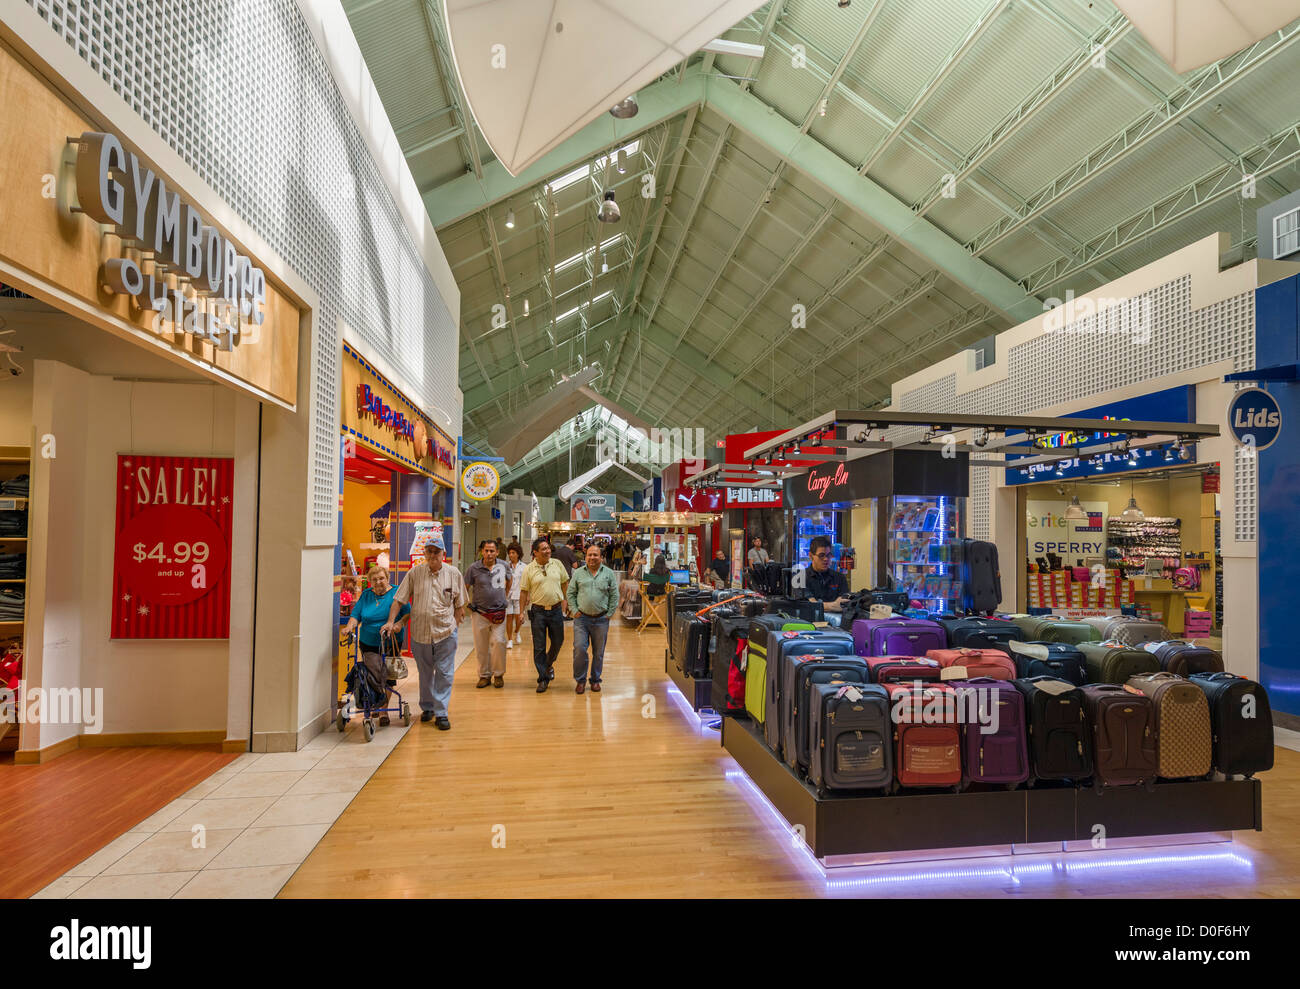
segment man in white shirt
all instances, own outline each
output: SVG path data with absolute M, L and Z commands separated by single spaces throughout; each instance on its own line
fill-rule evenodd
M 762 548 L 762 539 L 758 536 L 754 536 L 752 540 L 752 545 L 748 552 L 748 563 L 751 568 L 757 565 L 769 562 L 769 556 L 766 550 Z
M 411 649 L 417 665 L 420 690 L 421 722 L 434 720 L 438 729 L 449 730 L 448 706 L 454 677 L 458 626 L 463 620 L 468 601 L 463 577 L 456 568 L 444 562 L 443 542 L 431 539 L 425 546 L 425 560 L 411 569 L 403 579 L 394 597 L 385 631 L 396 631 L 398 610 L 402 604 L 410 603 Z

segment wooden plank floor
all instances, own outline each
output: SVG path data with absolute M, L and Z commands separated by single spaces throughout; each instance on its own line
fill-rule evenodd
M 0 849 L 4 849 L 4 866 L 0 870 L 0 897 L 10 898 L 30 896 L 237 757 L 196 746 L 151 746 L 147 747 L 78 749 L 39 766 L 0 765 Z
M 569 666 L 569 625 L 554 688 L 537 696 L 528 641 L 510 651 L 506 689 L 475 689 L 476 663 L 471 655 L 456 675 L 449 734 L 417 722 L 280 893 L 288 897 L 627 897 L 883 895 L 1071 896 L 1300 895 L 1300 753 L 1278 749 L 1278 767 L 1264 777 L 1266 832 L 1240 833 L 1235 844 L 1200 846 L 1180 865 L 1129 868 L 1117 850 L 1113 867 L 1049 870 L 1018 877 L 1012 870 L 945 884 L 913 867 L 892 867 L 864 885 L 830 883 L 809 869 L 765 808 L 725 772 L 735 765 L 720 747 L 716 733 L 695 731 L 666 691 L 662 631 L 611 630 L 603 693 L 574 696 Z M 647 717 L 647 698 L 653 698 L 654 717 Z

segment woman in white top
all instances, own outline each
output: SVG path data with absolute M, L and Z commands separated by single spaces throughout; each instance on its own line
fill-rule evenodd
M 510 572 L 510 585 L 507 600 L 506 628 L 507 648 L 512 648 L 516 641 L 522 641 L 522 620 L 520 612 L 520 597 L 523 571 L 526 565 L 522 558 L 522 549 L 518 543 L 512 542 L 507 548 L 508 567 Z

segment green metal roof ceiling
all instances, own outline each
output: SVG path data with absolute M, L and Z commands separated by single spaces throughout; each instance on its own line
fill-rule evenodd
M 1176 76 L 1110 3 L 1066 0 L 858 0 L 843 9 L 830 0 L 773 0 L 726 36 L 767 45 L 764 60 L 698 55 L 639 94 L 641 114 L 627 121 L 602 118 L 514 180 L 495 162 L 466 112 L 448 59 L 437 0 L 345 0 L 345 8 L 462 291 L 460 372 L 467 440 L 479 444 L 559 380 L 596 361 L 605 371 L 593 387 L 631 413 L 662 428 L 704 427 L 709 435 L 799 422 L 838 404 L 862 407 L 887 399 L 891 382 L 1034 313 L 1047 296 L 1084 292 L 1213 230 L 1227 230 L 1246 257 L 1254 255 L 1254 209 L 1300 184 L 1300 116 L 1293 93 L 1300 68 L 1299 22 L 1214 66 Z M 550 494 L 569 476 L 569 444 L 576 473 L 594 463 L 594 435 L 568 422 L 511 472 L 507 484 Z M 627 147 L 626 174 L 610 170 L 623 218 L 612 226 L 594 221 L 605 180 L 605 155 Z M 1259 173 L 1258 200 L 1205 192 L 1244 172 Z M 1187 186 L 1178 208 L 1144 213 Z M 639 196 L 643 174 L 655 175 L 656 198 Z M 807 308 L 807 328 L 791 326 L 794 305 Z M 945 176 L 955 176 L 955 197 L 943 196 Z M 1105 44 L 1105 67 L 1094 58 L 1097 43 Z

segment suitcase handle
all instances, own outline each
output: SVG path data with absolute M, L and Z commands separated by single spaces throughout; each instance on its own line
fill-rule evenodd
M 724 600 L 716 602 L 694 613 L 696 617 L 703 618 L 706 613 L 718 607 L 735 601 L 744 599 L 751 596 L 747 594 L 740 594 Z

